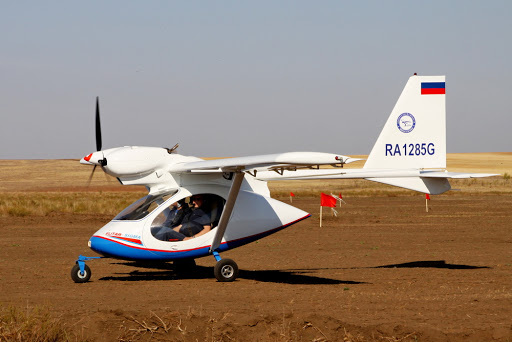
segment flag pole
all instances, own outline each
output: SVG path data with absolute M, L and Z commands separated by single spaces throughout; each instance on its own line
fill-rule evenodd
M 322 206 L 320 206 L 320 227 L 322 227 Z

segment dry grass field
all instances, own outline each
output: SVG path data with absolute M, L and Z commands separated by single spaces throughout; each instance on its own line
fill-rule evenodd
M 449 154 L 448 167 L 450 171 L 497 173 L 498 177 L 452 181 L 452 187 L 460 190 L 432 197 L 429 213 L 425 212 L 425 199 L 421 194 L 366 181 L 315 181 L 271 182 L 269 186 L 274 197 L 288 203 L 290 190 L 297 194 L 292 204 L 311 213 L 311 218 L 255 243 L 227 252 L 226 256 L 237 261 L 241 270 L 239 279 L 232 283 L 217 283 L 213 275 L 214 258 L 197 259 L 198 272 L 184 276 L 176 273 L 171 264 L 141 264 L 107 259 L 89 262 L 93 275 L 89 284 L 74 284 L 68 274 L 78 255 L 94 255 L 87 247 L 88 238 L 125 206 L 146 192 L 142 187 L 122 187 L 114 180 L 97 171 L 89 188 L 87 182 L 91 168 L 80 165 L 77 160 L 0 160 L 0 341 L 376 341 L 512 341 L 512 163 L 512 153 Z M 326 215 L 322 229 L 318 227 L 319 192 L 342 194 L 347 203 L 340 208 L 338 217 Z M 348 167 L 362 167 L 355 163 Z

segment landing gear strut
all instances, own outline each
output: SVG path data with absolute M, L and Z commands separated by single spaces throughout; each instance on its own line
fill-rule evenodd
M 227 201 L 222 212 L 215 236 L 209 250 L 214 256 L 217 261 L 217 263 L 214 268 L 214 275 L 219 282 L 230 282 L 235 280 L 238 275 L 238 266 L 232 259 L 222 259 L 217 250 L 220 246 L 235 204 L 239 192 L 244 178 L 245 173 L 241 171 L 236 171 L 234 174 L 234 178 L 229 192 Z

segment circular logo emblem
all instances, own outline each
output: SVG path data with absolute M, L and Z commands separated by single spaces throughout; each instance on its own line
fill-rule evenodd
M 408 133 L 412 131 L 415 127 L 416 122 L 414 117 L 412 114 L 408 113 L 403 113 L 398 117 L 397 122 L 397 126 L 400 131 L 404 133 Z

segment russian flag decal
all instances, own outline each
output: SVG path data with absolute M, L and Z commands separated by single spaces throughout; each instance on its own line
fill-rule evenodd
M 438 94 L 445 94 L 445 82 L 422 82 L 421 85 L 421 94 L 423 95 Z

